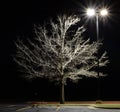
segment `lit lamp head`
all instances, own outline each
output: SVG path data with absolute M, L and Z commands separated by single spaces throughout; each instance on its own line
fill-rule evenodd
M 88 8 L 86 12 L 87 16 L 91 17 L 94 16 L 95 16 L 95 9 L 91 8 Z
M 108 13 L 107 9 L 103 9 L 100 11 L 100 15 L 103 17 L 108 15 Z

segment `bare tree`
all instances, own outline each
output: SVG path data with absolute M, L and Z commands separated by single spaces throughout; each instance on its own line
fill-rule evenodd
M 101 43 L 97 42 L 91 42 L 90 39 L 84 40 L 82 36 L 83 33 L 85 29 L 77 24 L 80 20 L 78 17 L 74 16 L 70 16 L 62 15 L 64 16 L 59 16 L 58 15 L 57 20 L 52 21 L 51 19 L 50 23 L 43 26 L 35 27 L 35 36 L 32 40 L 28 40 L 27 43 L 23 42 L 24 41 L 18 40 L 16 43 L 17 52 L 15 58 L 15 60 L 18 64 L 20 66 L 23 68 L 22 70 L 28 78 L 42 77 L 47 78 L 52 81 L 56 81 L 60 86 L 61 90 L 60 92 L 61 96 L 60 99 L 60 103 L 64 103 L 65 99 L 64 98 L 64 86 L 67 82 L 67 79 L 69 79 L 74 82 L 75 82 L 83 76 L 92 77 L 97 77 L 97 73 L 96 73 L 95 69 L 97 65 L 97 57 L 96 55 L 100 46 L 101 46 Z M 100 56 L 99 61 L 99 67 L 105 66 L 108 62 L 106 52 Z

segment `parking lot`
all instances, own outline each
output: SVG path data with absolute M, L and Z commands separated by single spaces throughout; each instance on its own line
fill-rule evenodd
M 1 104 L 0 107 L 0 112 L 120 112 L 120 109 L 105 109 L 95 108 L 91 106 L 46 106 L 40 105 L 34 106 L 26 104 Z

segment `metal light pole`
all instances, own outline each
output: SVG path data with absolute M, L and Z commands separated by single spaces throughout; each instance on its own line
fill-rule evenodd
M 95 9 L 91 8 L 88 8 L 87 11 L 87 16 L 91 17 L 95 16 L 96 22 L 96 29 L 97 43 L 99 40 L 99 17 L 101 16 L 102 17 L 107 16 L 108 12 L 107 9 L 103 9 L 99 11 L 96 12 Z M 97 100 L 101 99 L 100 98 L 100 81 L 99 77 L 100 79 L 99 70 L 99 56 L 96 57 L 98 57 L 97 60 L 97 65 L 98 63 L 97 68 L 98 66 L 97 71 L 98 80 L 97 83 Z M 99 55 L 99 54 L 98 53 L 98 55 Z
M 100 15 L 96 14 L 96 29 L 97 41 L 99 41 L 99 19 L 98 21 L 99 17 L 98 16 Z
M 97 77 L 98 75 L 97 82 L 97 100 L 100 100 L 100 80 L 99 77 L 100 79 L 99 72 L 99 56 L 98 58 L 99 54 L 97 54 Z M 96 17 L 96 30 L 97 42 L 99 41 L 99 16 L 97 12 Z

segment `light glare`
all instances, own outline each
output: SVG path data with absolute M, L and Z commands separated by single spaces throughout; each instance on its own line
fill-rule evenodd
M 104 16 L 108 15 L 108 13 L 107 9 L 102 9 L 100 12 L 101 17 L 102 16 Z
M 90 17 L 95 15 L 95 10 L 91 8 L 87 9 L 87 15 L 90 16 Z

